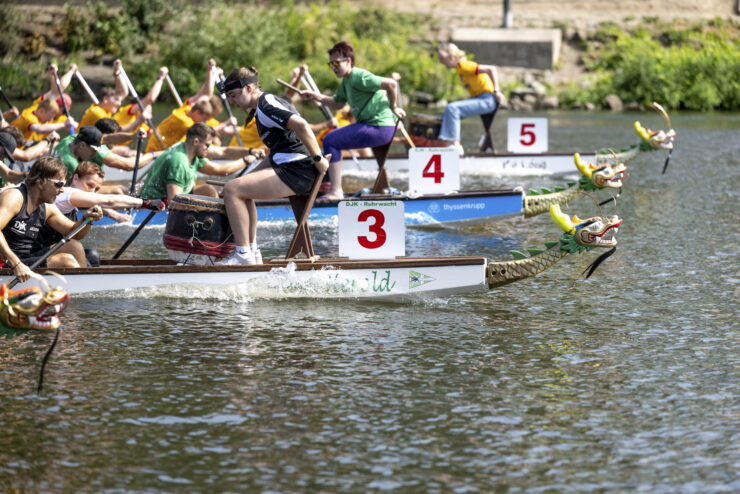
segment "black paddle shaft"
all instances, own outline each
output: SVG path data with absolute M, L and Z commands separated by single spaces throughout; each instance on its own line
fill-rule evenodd
M 14 108 L 8 97 L 0 85 L 0 94 L 5 102 L 9 108 L 10 109 Z
M 137 149 L 134 167 L 132 175 L 132 181 L 129 195 L 133 196 L 135 191 L 136 181 L 137 183 L 137 177 L 139 166 L 142 147 L 142 139 L 140 136 L 137 140 Z
M 141 224 L 137 228 L 132 234 L 124 243 L 121 247 L 114 255 L 111 259 L 118 259 L 125 251 L 128 247 L 135 239 L 157 212 L 158 211 L 151 211 Z
M 46 261 L 46 259 L 52 255 L 73 237 L 77 235 L 85 226 L 92 222 L 91 218 L 85 218 L 82 223 L 72 230 L 68 235 L 64 237 L 44 255 L 31 265 L 29 268 L 32 271 Z M 8 288 L 12 288 L 20 282 L 16 276 L 8 285 Z

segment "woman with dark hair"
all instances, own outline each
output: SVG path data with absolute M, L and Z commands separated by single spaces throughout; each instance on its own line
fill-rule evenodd
M 53 203 L 64 187 L 66 179 L 66 167 L 60 159 L 46 156 L 39 159 L 33 164 L 25 181 L 17 187 L 7 188 L 0 193 L 0 254 L 19 281 L 23 282 L 29 279 L 31 272 L 28 266 L 45 255 L 51 246 L 47 245 L 40 249 L 36 244 L 36 240 L 42 228 L 47 224 L 62 235 L 66 235 L 79 225 L 83 220 L 75 222 L 65 217 Z M 84 237 L 89 231 L 89 225 L 45 261 L 47 267 L 83 267 L 87 265 L 83 248 L 78 240 Z M 102 212 L 97 205 L 85 211 L 84 216 L 97 220 L 102 217 Z
M 405 112 L 397 103 L 397 82 L 389 77 L 380 77 L 366 70 L 355 67 L 355 55 L 353 47 L 344 40 L 333 46 L 328 52 L 329 56 L 328 64 L 338 78 L 342 79 L 336 92 L 331 96 L 309 91 L 300 92 L 303 99 L 312 99 L 325 106 L 337 110 L 348 104 L 355 119 L 354 123 L 334 130 L 327 135 L 323 142 L 324 153 L 332 156 L 329 171 L 331 187 L 324 199 L 342 199 L 343 195 L 341 176 L 342 158 L 342 150 L 381 146 L 390 142 L 395 131 L 397 119 L 405 117 Z
M 254 115 L 260 137 L 269 150 L 269 156 L 263 160 L 249 173 L 226 184 L 223 190 L 224 204 L 237 247 L 233 254 L 216 264 L 261 264 L 261 256 L 256 244 L 257 212 L 254 199 L 276 199 L 309 192 L 319 173 L 325 172 L 329 165 L 318 144 L 310 126 L 288 102 L 270 93 L 264 92 L 259 83 L 257 69 L 251 66 L 235 69 L 218 88 L 220 92 L 227 95 L 231 103 L 244 111 L 249 111 L 246 121 L 250 121 Z

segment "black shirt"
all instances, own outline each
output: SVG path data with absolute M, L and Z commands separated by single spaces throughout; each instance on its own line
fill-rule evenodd
M 23 204 L 21 209 L 18 214 L 9 221 L 7 225 L 3 228 L 2 232 L 10 248 L 19 258 L 27 257 L 39 249 L 35 243 L 40 231 L 46 222 L 46 204 L 42 203 L 34 212 L 29 215 L 27 211 L 28 192 L 26 184 L 22 183 L 17 188 L 22 193 L 23 199 Z
M 259 97 L 256 113 L 256 123 L 258 132 L 262 141 L 270 150 L 270 159 L 275 163 L 280 163 L 302 159 L 309 157 L 309 152 L 305 146 L 294 131 L 287 129 L 287 123 L 290 117 L 299 114 L 297 110 L 285 100 L 270 93 L 263 92 Z M 276 154 L 284 155 L 275 159 Z M 292 155 L 303 155 L 301 156 L 290 156 Z

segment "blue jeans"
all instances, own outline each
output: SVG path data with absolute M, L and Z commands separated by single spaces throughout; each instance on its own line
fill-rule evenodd
M 482 93 L 476 97 L 457 101 L 450 103 L 446 108 L 443 115 L 441 127 L 439 135 L 439 139 L 447 141 L 460 141 L 460 120 L 474 115 L 481 115 L 493 112 L 498 107 L 493 93 Z

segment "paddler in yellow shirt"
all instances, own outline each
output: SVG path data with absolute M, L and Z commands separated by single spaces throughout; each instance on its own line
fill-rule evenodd
M 460 155 L 464 154 L 460 142 L 460 120 L 470 116 L 487 114 L 493 112 L 500 104 L 504 104 L 506 100 L 499 84 L 496 66 L 479 64 L 475 62 L 467 60 L 465 52 L 461 50 L 453 43 L 441 43 L 438 48 L 438 56 L 441 63 L 448 69 L 455 68 L 462 84 L 468 91 L 471 97 L 448 104 L 444 112 L 438 138 L 445 141 L 449 141 L 452 146 L 456 147 Z
M 128 89 L 121 70 L 121 60 L 115 60 L 113 66 L 113 74 L 115 81 L 115 88 L 105 87 L 102 89 L 98 104 L 94 103 L 90 105 L 81 118 L 78 128 L 85 126 L 93 126 L 100 118 L 111 118 L 117 112 L 121 105 L 122 100 L 128 95 Z M 124 131 L 129 131 L 130 129 L 124 127 Z M 132 129 L 136 125 L 131 125 Z
M 40 141 L 47 137 L 50 133 L 67 129 L 69 124 L 76 125 L 76 121 L 72 118 L 68 125 L 66 118 L 61 110 L 59 105 L 55 99 L 43 99 L 37 104 L 24 109 L 19 117 L 10 124 L 19 129 L 23 136 L 26 142 L 30 143 Z M 71 99 L 65 94 L 65 100 L 71 103 Z
M 152 132 L 144 120 L 140 117 L 141 111 L 137 103 L 133 102 L 129 105 L 121 106 L 113 117 L 125 132 L 131 132 L 140 128 L 145 130 L 148 133 Z M 158 98 L 164 81 L 168 73 L 168 68 L 163 66 L 159 69 L 159 73 L 157 78 L 144 98 L 141 99 L 142 106 L 151 113 L 151 106 Z M 126 128 L 136 121 L 136 126 L 130 129 Z

